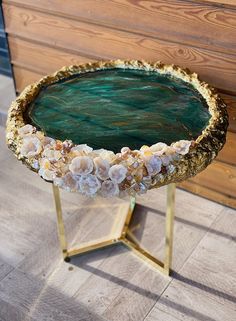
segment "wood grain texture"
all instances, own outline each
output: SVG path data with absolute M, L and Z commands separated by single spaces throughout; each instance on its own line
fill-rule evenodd
M 24 313 L 24 309 L 18 308 L 17 309 L 16 305 L 10 303 L 6 300 L 0 299 L 0 320 L 3 321 L 7 321 L 11 320 L 18 321 L 22 321 L 28 318 L 29 321 L 35 321 L 37 320 L 31 317 L 28 317 L 26 313 Z
M 236 133 L 233 133 L 229 131 L 227 134 L 226 141 L 226 143 L 223 148 L 219 153 L 216 159 L 225 163 L 232 165 L 236 165 Z
M 176 318 L 182 321 L 197 321 L 195 320 L 204 321 L 232 321 L 232 315 L 235 319 L 235 312 L 234 307 L 230 304 L 225 304 L 225 302 L 220 303 L 216 301 L 214 295 L 209 295 L 205 293 L 200 289 L 184 284 L 184 282 L 172 282 L 171 286 L 167 288 L 167 289 L 158 302 L 159 303 L 155 306 L 159 309 L 172 315 Z
M 34 1 L 28 0 L 3 1 L 9 3 L 15 3 L 53 14 L 58 14 L 62 16 L 68 16 L 77 20 L 82 20 L 119 29 L 154 37 L 165 40 L 227 53 L 235 53 L 236 45 L 235 41 L 236 35 L 236 11 L 223 8 L 219 8 L 195 1 L 163 0 L 156 1 L 148 0 L 141 1 L 123 0 L 116 0 L 112 1 L 106 0 L 101 1 L 91 0 L 71 0 L 65 7 L 64 0 L 53 0 L 49 1 L 45 0 L 36 0 Z
M 236 0 L 199 0 L 200 3 L 205 2 L 212 5 L 217 5 L 221 7 L 223 6 L 223 7 L 225 6 L 230 8 L 235 9 L 236 4 L 235 1 Z
M 232 96 L 221 94 L 221 96 L 227 105 L 228 109 L 229 119 L 229 126 L 228 130 L 232 132 L 236 132 L 236 96 Z
M 25 275 L 22 271 L 15 270 L 6 278 L 0 283 L 0 299 L 4 300 L 8 303 L 23 311 L 28 316 L 40 321 L 49 320 L 49 315 L 52 320 L 64 321 L 81 320 L 85 319 L 88 314 L 87 309 L 80 305 L 76 304 L 72 297 L 67 299 L 65 295 L 58 290 L 53 288 L 46 284 L 44 280 L 33 277 L 29 274 Z M 95 320 L 92 318 L 88 320 Z M 21 304 L 23 300 L 24 304 Z
M 195 181 L 188 180 L 177 184 L 179 185 L 177 186 L 192 193 L 208 199 L 225 205 L 234 208 L 236 208 L 236 198 L 233 196 L 226 194 L 221 193 L 223 192 L 218 192 L 209 187 L 205 187 L 194 182 Z
M 20 93 L 26 86 L 38 80 L 47 74 L 42 74 L 36 73 L 21 67 L 14 65 L 13 68 L 14 75 L 15 79 L 16 87 L 16 92 Z
M 236 167 L 218 161 L 214 161 L 206 170 L 200 173 L 190 180 L 202 186 L 207 187 L 217 192 L 223 193 L 229 197 L 235 198 L 236 194 Z
M 173 63 L 181 65 L 183 67 L 188 67 L 193 71 L 197 72 L 207 82 L 214 86 L 228 91 L 235 92 L 236 84 L 236 55 L 231 55 L 215 52 L 208 50 L 186 46 L 146 37 L 137 34 L 111 29 L 101 26 L 95 26 L 88 23 L 72 20 L 22 8 L 6 5 L 4 5 L 4 14 L 6 25 L 6 31 L 10 34 L 16 35 L 29 40 L 36 40 L 47 45 L 56 47 L 61 50 L 65 49 L 83 56 L 89 55 L 89 57 L 96 59 L 113 59 L 117 58 L 132 59 L 161 60 L 166 63 Z
M 234 208 L 236 208 L 236 198 L 222 193 L 223 192 L 217 192 L 213 190 L 210 188 L 202 186 L 193 182 L 189 180 L 188 180 L 178 184 L 179 187 L 198 195 L 225 205 Z
M 204 321 L 227 320 L 229 321 L 236 318 L 235 304 L 236 300 L 236 291 L 235 289 L 236 275 L 235 267 L 236 263 L 236 257 L 234 254 L 236 250 L 235 235 L 235 223 L 236 225 L 235 211 L 230 209 L 224 209 L 216 219 L 198 245 L 181 270 L 177 273 L 173 275 L 173 280 L 153 309 L 149 314 L 145 320 L 150 321 L 155 320 L 155 316 L 158 316 L 159 310 L 163 311 L 169 315 L 173 316 L 173 320 L 200 320 Z
M 89 61 L 93 61 L 91 58 L 85 57 L 65 51 L 60 50 L 52 48 L 32 42 L 27 41 L 17 38 L 9 36 L 8 40 L 11 52 L 11 60 L 13 64 L 20 64 L 27 67 L 38 71 L 39 73 L 46 74 L 52 73 L 59 69 L 63 66 L 67 66 L 71 65 L 84 63 Z
M 10 265 L 8 264 L 0 258 L 0 281 L 4 279 L 14 268 Z

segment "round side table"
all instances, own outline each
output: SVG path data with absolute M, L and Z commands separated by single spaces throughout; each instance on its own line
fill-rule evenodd
M 69 262 L 70 257 L 119 242 L 123 243 L 137 255 L 167 275 L 170 273 L 172 256 L 175 194 L 175 184 L 197 174 L 208 166 L 225 143 L 228 120 L 225 104 L 214 90 L 207 84 L 199 80 L 197 74 L 173 65 L 165 65 L 160 62 L 150 63 L 143 61 L 130 61 L 116 60 L 101 62 L 89 63 L 76 66 L 65 67 L 53 74 L 45 77 L 25 89 L 12 104 L 8 114 L 6 139 L 9 147 L 20 161 L 37 173 L 47 182 L 52 183 L 58 222 L 59 237 L 64 259 Z M 68 249 L 63 220 L 59 188 L 74 192 L 78 192 L 88 197 L 130 197 L 130 204 L 126 211 L 120 214 L 115 223 L 116 233 L 111 237 L 89 242 L 76 248 Z M 167 201 L 165 239 L 165 258 L 163 263 L 142 247 L 129 228 L 135 205 L 135 197 L 145 193 L 150 189 L 159 187 L 167 184 Z

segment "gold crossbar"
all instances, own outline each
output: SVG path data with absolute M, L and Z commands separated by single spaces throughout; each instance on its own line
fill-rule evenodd
M 129 228 L 135 206 L 135 198 L 131 196 L 129 207 L 120 236 L 112 238 L 108 237 L 108 238 L 105 237 L 99 240 L 83 243 L 80 247 L 76 248 L 68 249 L 65 233 L 61 204 L 59 188 L 52 184 L 56 210 L 57 214 L 58 231 L 60 244 L 64 260 L 68 262 L 72 256 L 85 253 L 112 245 L 116 243 L 121 243 L 128 247 L 133 253 L 156 269 L 168 276 L 170 273 L 172 261 L 173 243 L 174 205 L 175 207 L 175 191 L 176 187 L 174 183 L 167 186 L 167 207 L 166 211 L 165 234 L 165 255 L 164 262 L 160 261 L 141 245 L 139 241 Z

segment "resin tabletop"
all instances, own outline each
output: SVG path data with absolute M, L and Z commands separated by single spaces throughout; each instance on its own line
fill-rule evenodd
M 76 144 L 87 144 L 95 149 L 105 148 L 118 153 L 122 147 L 127 146 L 132 149 L 138 149 L 143 145 L 151 145 L 157 142 L 163 142 L 167 144 L 180 140 L 193 140 L 199 136 L 209 120 L 210 116 L 206 102 L 197 90 L 191 85 L 180 79 L 150 71 L 126 69 L 110 69 L 76 75 L 45 87 L 40 92 L 29 108 L 27 114 L 31 123 L 51 137 L 62 140 L 70 139 Z
M 43 179 L 69 191 L 76 191 L 89 196 L 118 196 L 142 194 L 150 189 L 182 181 L 195 175 L 206 168 L 216 156 L 225 143 L 228 120 L 226 106 L 214 89 L 199 79 L 197 74 L 173 65 L 166 65 L 160 62 L 149 63 L 145 61 L 129 60 L 115 60 L 113 61 L 101 61 L 65 67 L 28 86 L 11 105 L 8 114 L 6 134 L 7 143 L 18 159 L 40 175 Z

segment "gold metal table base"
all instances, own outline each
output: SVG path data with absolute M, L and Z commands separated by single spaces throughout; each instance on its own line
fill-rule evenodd
M 68 249 L 65 233 L 65 229 L 63 220 L 59 188 L 52 184 L 57 215 L 59 238 L 64 260 L 68 262 L 72 256 L 84 253 L 118 243 L 122 243 L 135 253 L 139 257 L 166 275 L 169 275 L 171 267 L 173 246 L 173 230 L 174 216 L 175 194 L 175 184 L 169 184 L 167 187 L 167 207 L 166 211 L 165 234 L 165 255 L 164 262 L 160 261 L 149 252 L 143 248 L 129 228 L 130 223 L 135 205 L 135 198 L 131 197 L 129 209 L 122 225 L 121 233 L 112 238 L 105 238 L 98 241 L 92 241 L 87 243 L 80 247 L 73 249 Z

